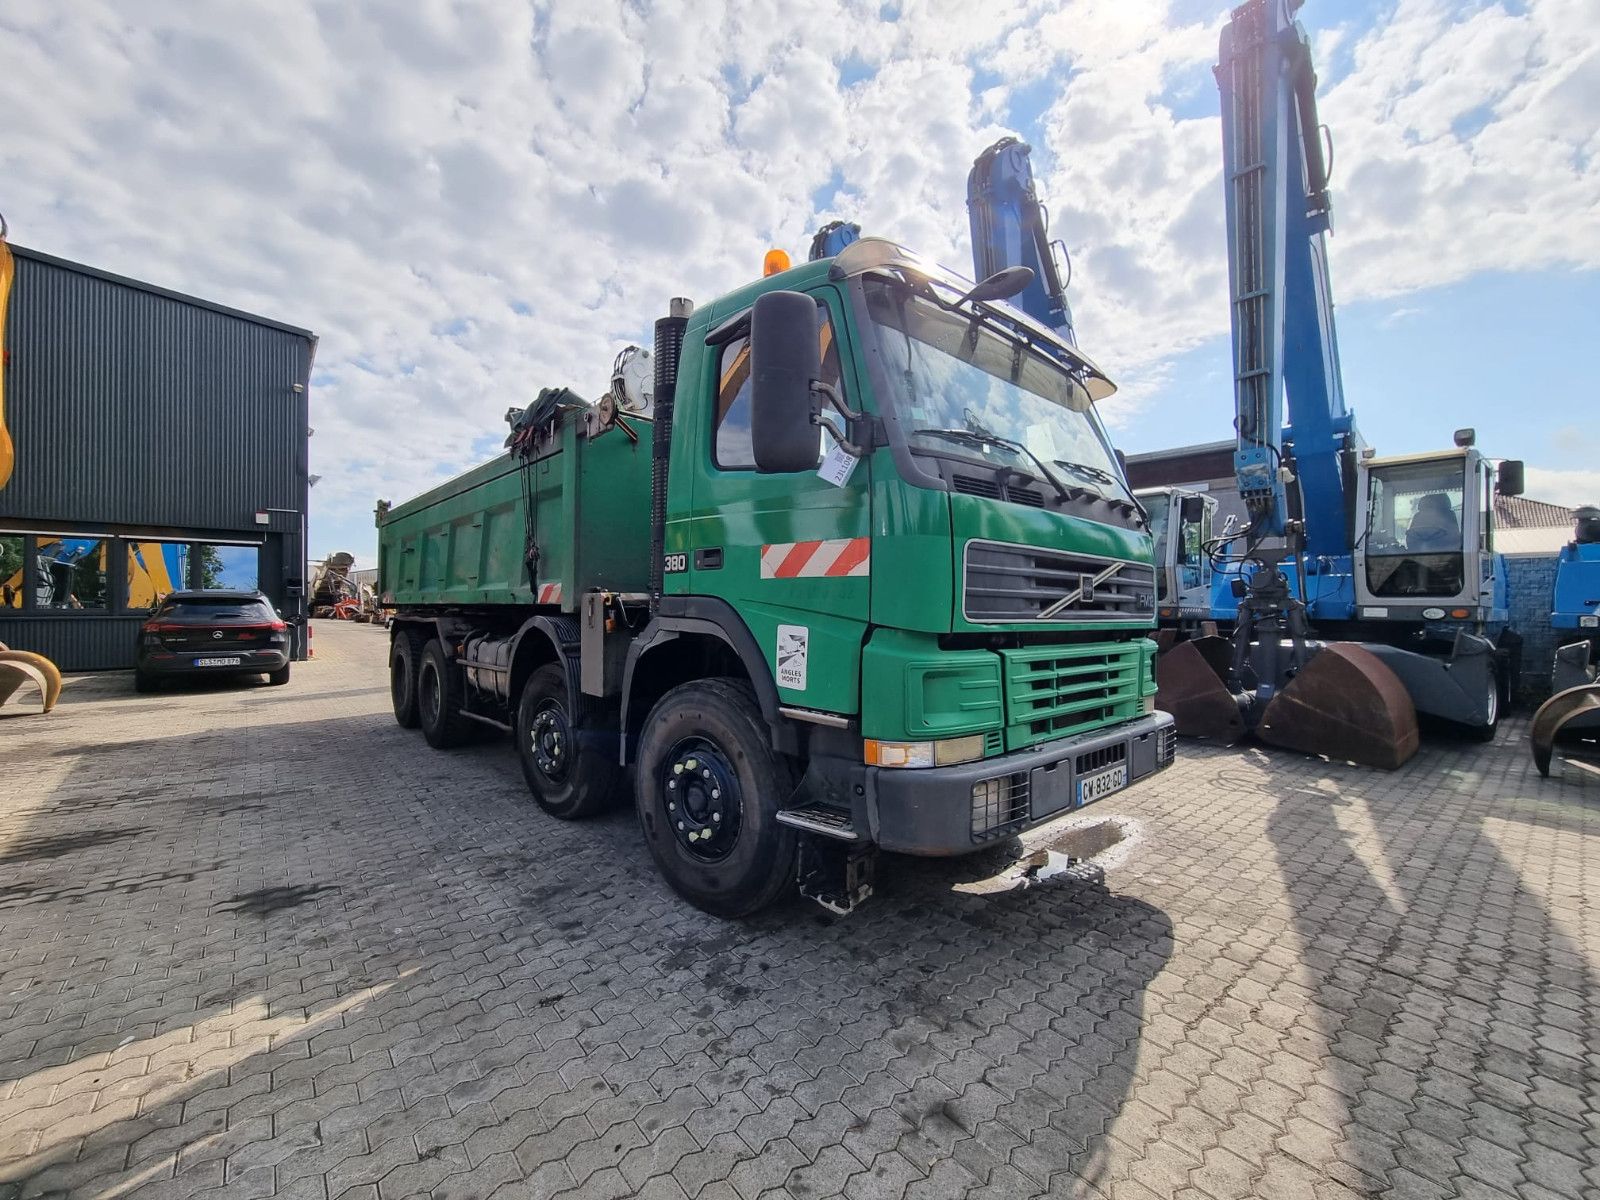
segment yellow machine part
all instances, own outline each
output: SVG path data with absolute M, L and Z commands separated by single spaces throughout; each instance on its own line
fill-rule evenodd
M 14 260 L 5 241 L 3 231 L 0 231 L 0 347 L 4 342 L 8 302 L 15 271 Z M 14 448 L 6 423 L 4 386 L 5 372 L 0 362 L 0 489 L 9 481 L 14 465 Z

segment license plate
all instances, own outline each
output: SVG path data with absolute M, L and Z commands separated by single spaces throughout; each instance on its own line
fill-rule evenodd
M 242 665 L 242 658 L 238 656 L 230 657 L 211 657 L 195 658 L 194 667 L 214 667 L 237 666 Z
M 1081 778 L 1078 782 L 1077 804 L 1081 805 L 1089 803 L 1121 790 L 1127 785 L 1127 769 L 1125 763 Z

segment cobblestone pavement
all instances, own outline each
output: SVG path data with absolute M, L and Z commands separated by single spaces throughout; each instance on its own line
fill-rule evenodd
M 1395 775 L 1329 765 L 1284 754 L 1187 748 L 1160 781 L 1099 805 L 1137 831 L 1103 879 L 1068 877 L 1019 891 L 977 886 L 1006 862 L 889 862 L 879 897 L 846 921 L 798 901 L 744 924 L 722 924 L 679 903 L 654 874 L 628 812 L 565 826 L 530 807 L 508 746 L 435 753 L 389 718 L 380 629 L 320 624 L 318 654 L 284 689 L 240 684 L 143 698 L 124 675 L 76 678 L 53 716 L 0 721 L 0 1200 L 44 1195 L 181 1197 L 630 1196 L 665 1198 L 1053 1196 L 1576 1197 L 1600 1192 L 1600 787 L 1580 779 L 1538 780 L 1517 724 L 1490 747 L 1436 742 Z

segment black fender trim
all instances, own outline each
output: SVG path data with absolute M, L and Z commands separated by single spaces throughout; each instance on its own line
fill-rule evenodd
M 518 681 L 515 664 L 524 640 L 531 636 L 541 638 L 553 648 L 555 660 L 562 665 L 567 687 L 568 712 L 578 712 L 580 690 L 580 631 L 577 623 L 569 618 L 535 615 L 524 622 L 512 639 L 512 679 L 508 681 L 508 707 L 514 716 L 520 697 L 517 689 L 511 687 L 512 682 Z
M 794 723 L 781 715 L 778 693 L 768 663 L 752 633 L 732 605 L 721 599 L 700 596 L 688 597 L 667 596 L 661 600 L 658 611 L 629 648 L 624 670 L 621 696 L 622 733 L 622 763 L 626 766 L 645 714 L 631 712 L 633 676 L 638 663 L 651 650 L 684 634 L 716 637 L 730 647 L 741 661 L 755 692 L 764 719 L 772 735 L 774 749 L 791 755 L 800 753 L 800 739 Z

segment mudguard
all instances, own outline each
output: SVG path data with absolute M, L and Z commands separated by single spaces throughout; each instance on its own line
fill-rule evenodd
M 1361 643 L 1362 648 L 1381 661 L 1402 683 L 1418 713 L 1450 721 L 1472 728 L 1482 728 L 1490 722 L 1490 690 L 1497 686 L 1495 671 L 1495 645 L 1487 639 L 1463 631 L 1458 632 L 1449 658 L 1440 658 L 1378 643 Z

